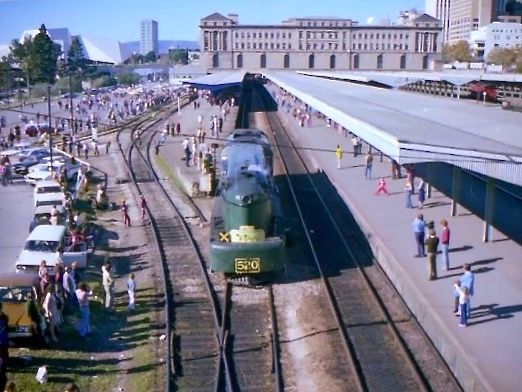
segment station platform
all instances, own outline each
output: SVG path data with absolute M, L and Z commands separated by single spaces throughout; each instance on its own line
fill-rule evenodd
M 314 117 L 311 126 L 301 127 L 288 112 L 278 111 L 279 115 L 299 146 L 307 148 L 316 170 L 323 170 L 346 202 L 366 236 L 376 258 L 403 297 L 466 391 L 520 391 L 518 368 L 522 360 L 522 341 L 519 337 L 522 326 L 522 264 L 518 264 L 522 255 L 522 246 L 494 230 L 492 242 L 482 243 L 483 221 L 459 206 L 459 215 L 450 217 L 451 200 L 435 189 L 422 210 L 417 208 L 416 195 L 412 197 L 415 209 L 405 208 L 404 186 L 406 178 L 391 180 L 391 167 L 386 158 L 381 162 L 376 156 L 373 166 L 373 180 L 364 179 L 364 154 L 354 158 L 351 139 L 341 132 Z M 423 212 L 425 221 L 434 221 L 436 230 L 440 233 L 439 220 L 447 219 L 451 231 L 450 254 L 450 271 L 442 271 L 442 258 L 438 256 L 438 280 L 428 281 L 427 258 L 416 258 L 416 245 L 411 225 L 418 212 Z M 199 171 L 196 167 L 186 167 L 181 144 L 186 135 L 195 135 L 198 115 L 202 114 L 204 126 L 207 130 L 210 116 L 220 114 L 219 106 L 210 106 L 200 97 L 200 109 L 195 111 L 191 105 L 182 108 L 180 119 L 183 137 L 169 137 L 160 150 L 160 154 L 187 184 L 197 181 Z M 471 301 L 472 310 L 468 328 L 458 327 L 458 319 L 453 313 L 453 285 L 462 273 L 464 263 L 470 263 L 475 276 L 475 293 Z M 390 196 L 374 196 L 379 177 L 385 177 Z M 344 151 L 341 169 L 337 169 L 335 150 L 338 143 Z M 224 123 L 224 134 L 233 129 L 235 116 L 233 112 Z M 207 136 L 207 145 L 215 142 Z

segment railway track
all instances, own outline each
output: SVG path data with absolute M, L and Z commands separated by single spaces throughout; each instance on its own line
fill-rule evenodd
M 355 234 L 355 222 L 343 222 L 342 227 L 335 217 L 340 206 L 330 201 L 326 202 L 317 184 L 317 178 L 325 177 L 320 174 L 310 173 L 304 160 L 274 113 L 267 113 L 267 118 L 274 134 L 276 146 L 286 171 L 288 184 L 299 213 L 314 260 L 324 286 L 329 305 L 336 320 L 349 367 L 348 380 L 351 389 L 364 391 L 371 390 L 430 390 L 427 383 L 397 331 L 395 325 L 364 271 L 369 259 L 364 248 L 360 247 Z
M 154 239 L 164 278 L 165 334 L 168 342 L 166 364 L 166 390 L 177 389 L 186 391 L 197 390 L 217 390 L 221 382 L 220 344 L 217 338 L 219 327 L 218 309 L 219 305 L 211 288 L 203 261 L 189 227 L 167 191 L 161 184 L 151 162 L 151 154 L 154 132 L 149 132 L 147 141 L 143 140 L 146 132 L 163 119 L 157 118 L 139 127 L 134 128 L 127 141 L 128 147 L 127 151 L 122 150 L 132 180 L 140 194 L 146 195 L 149 229 Z M 121 146 L 123 136 L 120 132 L 117 138 Z

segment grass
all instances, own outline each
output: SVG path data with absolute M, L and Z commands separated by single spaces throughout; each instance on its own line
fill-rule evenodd
M 173 190 L 177 190 L 181 189 L 182 191 L 185 188 L 180 179 L 175 172 L 162 156 L 159 154 L 155 156 L 155 161 L 158 166 L 165 177 L 169 178 L 170 185 Z

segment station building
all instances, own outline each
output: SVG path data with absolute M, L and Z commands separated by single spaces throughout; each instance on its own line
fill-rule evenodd
M 334 18 L 291 18 L 278 25 L 240 25 L 237 13 L 224 16 L 219 12 L 200 19 L 200 31 L 201 65 L 205 66 L 211 71 L 237 69 L 271 69 L 308 70 L 312 69 L 327 70 L 428 70 L 431 62 L 439 57 L 441 49 L 442 29 L 440 21 L 426 14 L 422 14 L 416 18 L 400 25 L 377 26 L 373 25 L 362 26 L 350 19 Z

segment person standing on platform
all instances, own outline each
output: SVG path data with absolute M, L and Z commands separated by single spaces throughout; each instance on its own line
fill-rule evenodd
M 358 153 L 358 141 L 356 136 L 354 134 L 351 140 L 353 147 L 354 154 L 354 158 L 357 157 Z
M 458 313 L 460 313 L 460 321 L 458 325 L 461 327 L 467 327 L 467 322 L 469 315 L 468 305 L 469 301 L 469 291 L 468 287 L 462 285 L 459 280 L 454 286 L 457 294 L 456 301 L 458 304 Z
M 382 192 L 389 196 L 390 196 L 389 192 L 387 190 L 386 183 L 384 179 L 384 178 L 381 177 L 378 183 L 376 193 L 375 191 L 375 195 L 379 195 Z
M 370 151 L 368 151 L 365 157 L 365 179 L 372 179 L 372 172 L 373 160 L 373 156 Z
M 188 137 L 186 137 L 186 139 L 182 142 L 182 146 L 185 154 L 185 158 L 186 166 L 189 167 L 190 165 L 190 141 Z
M 180 135 L 181 129 L 181 125 L 178 121 L 175 126 L 176 134 L 178 136 Z
M 340 146 L 341 145 L 337 145 L 336 152 L 337 164 L 337 168 L 340 169 L 341 167 L 341 162 L 343 154 L 342 150 Z
M 425 241 L 426 249 L 428 256 L 428 264 L 429 280 L 437 280 L 437 272 L 436 259 L 439 241 L 439 240 L 434 229 L 430 229 L 428 237 Z
M 131 226 L 130 215 L 129 217 L 128 210 L 128 205 L 127 205 L 125 200 L 123 200 L 121 206 L 122 215 L 124 226 L 127 227 Z
M 443 269 L 447 271 L 449 270 L 449 251 L 450 233 L 450 229 L 449 229 L 447 220 L 443 219 L 440 222 L 442 229 L 440 239 L 441 246 L 444 265 Z
M 418 199 L 419 203 L 418 208 L 421 209 L 422 209 L 425 201 L 425 183 L 423 179 L 421 179 L 418 188 Z
M 407 180 L 410 184 L 411 186 L 411 190 L 412 194 L 415 194 L 414 186 L 415 172 L 413 165 L 410 165 L 406 166 L 406 174 Z
M 412 189 L 411 184 L 409 180 L 407 180 L 405 184 L 405 189 L 404 187 L 405 193 L 405 207 L 408 208 L 413 208 L 412 202 L 411 199 L 412 193 Z
M 471 317 L 470 316 L 471 306 L 471 298 L 474 294 L 474 275 L 471 270 L 471 266 L 469 263 L 465 263 L 463 269 L 464 267 L 464 273 L 459 279 L 460 283 L 462 287 L 467 287 L 468 291 L 467 296 L 467 304 L 466 308 L 467 318 Z M 455 289 L 455 300 L 456 304 L 460 293 Z M 456 309 L 456 316 L 460 315 L 459 309 L 455 306 L 454 312 Z
M 423 214 L 418 214 L 412 224 L 412 227 L 414 234 L 417 247 L 417 253 L 415 257 L 425 257 L 424 242 L 426 224 L 423 218 Z

